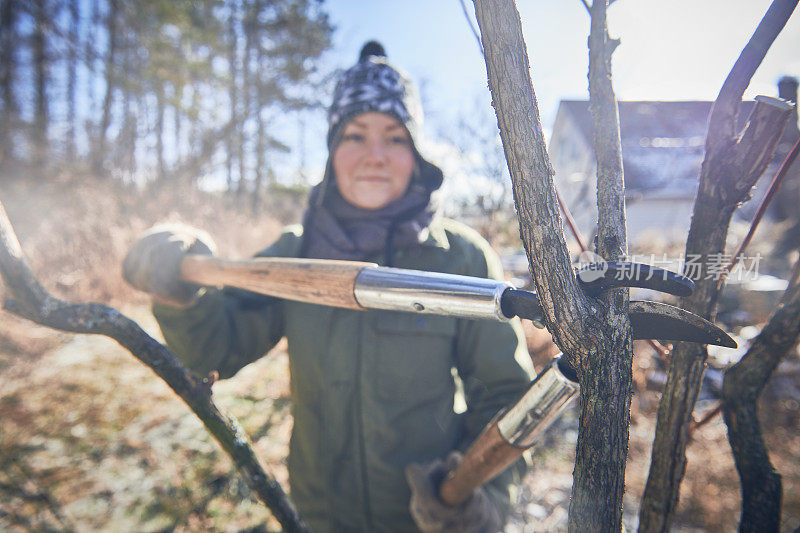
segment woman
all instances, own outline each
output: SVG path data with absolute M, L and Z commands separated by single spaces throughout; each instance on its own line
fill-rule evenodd
M 191 228 L 151 230 L 133 247 L 124 264 L 125 277 L 136 287 L 155 294 L 153 311 L 172 350 L 202 376 L 215 369 L 225 378 L 266 353 L 284 336 L 288 339 L 294 424 L 288 461 L 292 498 L 305 521 L 316 531 L 496 531 L 502 528 L 516 471 L 509 471 L 477 491 L 468 501 L 456 508 L 445 507 L 435 496 L 436 481 L 458 462 L 457 450 L 464 450 L 496 412 L 525 390 L 533 372 L 518 325 L 381 311 L 367 313 L 268 298 L 234 290 L 201 289 L 178 281 L 178 267 L 184 252 L 213 253 L 208 237 Z M 422 113 L 411 83 L 387 62 L 381 45 L 371 42 L 364 46 L 358 63 L 340 76 L 329 113 L 329 159 L 322 182 L 312 190 L 302 227 L 291 227 L 260 256 L 361 260 L 397 267 L 497 278 L 502 274 L 497 257 L 482 238 L 465 226 L 438 217 L 432 196 L 442 183 L 442 171 L 422 157 L 415 143 Z M 455 413 L 454 402 L 463 395 L 467 411 Z M 457 392 L 456 375 L 463 385 L 463 393 Z

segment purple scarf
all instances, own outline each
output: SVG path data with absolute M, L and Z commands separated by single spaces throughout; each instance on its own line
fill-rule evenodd
M 366 210 L 347 203 L 331 180 L 327 187 L 325 181 L 312 189 L 309 199 L 309 207 L 304 216 L 304 233 L 303 256 L 310 258 L 348 260 L 365 260 L 383 253 L 386 264 L 391 264 L 394 250 L 411 248 L 420 246 L 429 225 L 436 211 L 435 204 L 431 199 L 431 192 L 418 182 L 413 182 L 404 196 L 377 210 Z M 324 197 L 320 203 L 318 196 L 322 193 Z

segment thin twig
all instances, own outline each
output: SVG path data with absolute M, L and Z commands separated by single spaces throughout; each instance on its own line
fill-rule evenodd
M 568 227 L 582 252 L 586 252 L 588 250 L 579 232 L 575 221 L 571 213 L 562 198 L 556 186 L 555 191 L 557 200 Z
M 747 234 L 734 253 L 726 267 L 722 271 L 722 276 L 727 277 L 750 243 L 770 203 L 779 189 L 783 179 L 794 162 L 800 152 L 800 139 L 797 141 L 785 159 L 771 182 L 766 194 L 762 199 L 752 220 Z
M 470 28 L 474 36 L 479 50 L 482 57 L 484 56 L 484 51 L 480 36 L 476 28 L 468 11 L 464 0 L 460 0 L 460 4 L 465 17 Z
M 696 421 L 692 421 L 689 428 L 689 437 L 691 438 L 692 434 L 701 427 L 705 425 L 722 412 L 722 404 L 720 401 L 716 406 L 704 415 L 701 419 Z

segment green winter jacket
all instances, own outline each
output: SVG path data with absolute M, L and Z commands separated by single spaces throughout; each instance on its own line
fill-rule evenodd
M 155 305 L 153 309 L 169 347 L 191 368 L 203 376 L 215 369 L 225 378 L 268 352 L 283 336 L 287 337 L 290 360 L 293 425 L 288 463 L 292 499 L 305 520 L 315 532 L 378 531 L 417 531 L 408 510 L 410 492 L 403 473 L 406 464 L 444 458 L 453 449 L 465 449 L 497 411 L 524 392 L 534 374 L 518 321 L 502 323 L 387 311 L 362 312 L 255 296 L 239 291 L 214 291 L 206 293 L 196 304 L 184 310 Z M 498 257 L 478 234 L 462 224 L 440 219 L 431 224 L 424 246 L 415 252 L 396 250 L 393 267 L 497 278 L 502 274 Z M 291 227 L 259 256 L 296 257 L 303 228 Z M 485 487 L 491 496 L 507 510 L 511 491 L 524 465 L 516 466 Z M 464 413 L 457 413 L 454 405 L 467 405 Z M 381 264 L 380 256 L 370 260 Z

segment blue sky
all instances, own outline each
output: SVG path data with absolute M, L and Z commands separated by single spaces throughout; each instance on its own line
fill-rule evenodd
M 613 56 L 614 85 L 619 99 L 713 100 L 730 68 L 770 3 L 765 0 L 619 0 L 608 10 L 611 36 L 623 41 Z M 376 0 L 368 2 L 352 0 L 329 0 L 325 4 L 338 29 L 330 61 L 344 68 L 353 63 L 362 44 L 369 39 L 377 39 L 384 44 L 390 59 L 422 84 L 424 99 L 432 119 L 474 103 L 476 94 L 485 93 L 488 102 L 485 67 L 458 0 Z M 545 128 L 550 128 L 560 98 L 588 98 L 586 75 L 588 60 L 586 44 L 589 27 L 588 15 L 580 0 L 519 0 L 518 4 L 532 69 L 533 82 Z M 746 96 L 775 93 L 775 81 L 783 74 L 800 76 L 800 15 L 795 13 L 766 58 Z M 466 0 L 467 9 L 474 18 L 472 3 Z
M 459 189 L 458 174 L 463 170 L 445 139 L 461 115 L 480 115 L 495 124 L 491 108 L 485 66 L 459 0 L 327 0 L 324 5 L 336 27 L 333 48 L 326 56 L 326 68 L 347 68 L 354 64 L 363 43 L 373 38 L 383 43 L 390 61 L 410 75 L 420 86 L 426 115 L 425 131 L 438 145 L 437 163 L 443 166 L 452 189 Z M 618 0 L 609 9 L 610 36 L 622 39 L 612 59 L 615 92 L 620 100 L 714 100 L 731 67 L 771 2 L 767 0 Z M 551 129 L 560 99 L 589 99 L 587 81 L 589 16 L 580 0 L 518 0 L 518 4 L 545 135 Z M 786 74 L 800 77 L 800 14 L 795 13 L 769 52 L 744 97 L 751 98 L 758 94 L 776 95 L 776 80 Z M 321 175 L 326 155 L 324 113 L 318 112 L 306 122 L 306 172 L 313 184 Z M 470 17 L 474 20 L 472 1 L 464 0 Z

